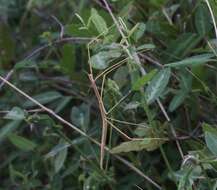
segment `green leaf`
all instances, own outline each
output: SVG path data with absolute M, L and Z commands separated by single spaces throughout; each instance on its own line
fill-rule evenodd
M 200 54 L 202 55 L 198 55 L 194 56 L 184 59 L 181 61 L 170 63 L 165 65 L 165 66 L 170 67 L 179 67 L 192 66 L 196 66 L 207 63 L 207 62 L 211 61 L 211 58 L 215 56 L 212 54 Z
M 146 95 L 146 99 L 148 104 L 152 103 L 159 97 L 160 97 L 167 85 L 169 81 L 171 73 L 171 70 L 168 68 L 166 68 L 157 73 L 151 81 L 148 86 L 145 93 Z
M 169 105 L 169 111 L 172 112 L 178 108 L 185 100 L 192 88 L 192 75 L 191 75 L 184 69 L 180 69 L 179 71 L 180 75 L 179 86 L 180 88 L 174 96 L 172 100 Z
M 121 56 L 121 52 L 116 50 L 111 50 L 109 51 L 102 51 L 97 54 L 93 55 L 90 60 L 91 66 L 95 69 L 102 70 L 108 67 L 109 65 L 109 61 L 111 61 L 113 59 L 117 58 Z
M 0 68 L 1 66 L 1 65 L 8 66 L 13 59 L 14 59 L 15 51 L 15 39 L 11 36 L 12 32 L 9 26 L 7 25 L 1 20 L 0 23 Z M 2 2 L 1 3 L 2 5 Z M 2 13 L 2 10 L 1 11 Z
M 75 63 L 75 47 L 73 45 L 69 44 L 65 44 L 63 47 L 62 52 L 62 59 L 60 61 L 60 65 L 62 70 L 67 74 L 72 75 L 73 71 L 74 73 Z
M 184 101 L 187 96 L 188 93 L 186 91 L 180 90 L 177 95 L 175 95 L 169 105 L 169 111 L 172 112 L 178 108 Z
M 151 4 L 157 7 L 162 7 L 165 3 L 166 5 L 167 0 L 151 0 L 151 2 L 150 0 Z
M 66 146 L 65 148 L 58 152 L 58 154 L 56 156 L 54 161 L 55 173 L 58 173 L 60 170 L 64 165 L 64 163 L 67 157 L 68 148 Z
M 106 85 L 107 83 L 108 89 L 108 90 L 114 93 L 114 95 L 122 96 L 121 91 L 120 93 L 120 89 L 118 85 L 114 80 L 110 79 L 108 79 Z
M 71 114 L 70 113 L 70 118 L 74 125 L 78 126 L 83 128 L 83 130 L 87 130 L 86 129 L 89 123 L 89 119 L 90 115 L 89 115 L 90 110 L 88 109 L 90 109 L 88 105 L 84 103 L 79 106 L 76 106 L 72 107 Z
M 127 66 L 121 66 L 123 67 L 119 67 L 115 72 L 113 76 L 113 78 L 119 87 L 120 89 L 125 85 L 126 85 L 128 81 L 127 76 L 128 78 L 128 70 Z
M 65 96 L 61 98 L 60 102 L 56 108 L 55 109 L 55 113 L 59 113 L 61 111 L 69 104 L 72 99 L 73 98 L 69 96 Z
M 203 130 L 205 134 L 205 138 L 206 144 L 209 150 L 216 156 L 217 156 L 217 131 L 216 127 L 213 127 L 209 125 L 204 123 L 202 127 L 203 127 Z
M 63 96 L 58 92 L 56 91 L 49 91 L 47 92 L 46 92 L 39 94 L 35 96 L 33 96 L 33 100 L 34 99 L 41 103 L 42 104 L 46 104 L 54 101 L 55 100 L 59 99 L 59 98 Z M 29 100 L 25 102 L 23 106 L 26 108 L 32 107 L 36 105 L 31 101 Z
M 191 188 L 193 181 L 191 178 L 192 178 L 191 174 L 192 175 L 193 168 L 191 167 L 187 168 L 186 168 L 183 173 L 181 177 L 181 179 L 179 179 L 178 190 L 184 190 L 184 189 L 188 190 L 192 190 Z
M 66 25 L 65 28 L 65 33 L 71 36 L 78 37 L 85 37 L 89 38 L 93 36 L 96 36 L 98 33 L 93 25 L 93 28 L 95 30 L 91 30 L 92 28 L 87 30 L 88 29 L 81 29 L 79 28 L 83 26 L 80 24 L 73 23 L 73 24 Z M 86 43 L 89 41 L 82 41 L 82 43 L 83 43 L 87 42 Z
M 140 105 L 142 103 L 135 101 L 133 101 L 129 103 L 124 106 L 124 111 L 132 110 L 133 109 L 137 109 Z
M 209 12 L 206 5 L 205 7 L 204 4 L 200 3 L 199 4 L 197 7 L 195 15 L 195 24 L 197 31 L 201 36 L 205 36 L 209 31 L 211 28 Z
M 50 152 L 45 155 L 46 160 L 47 159 L 55 156 L 64 149 L 65 149 L 70 146 L 70 144 L 63 142 L 65 143 L 59 143 L 58 145 L 54 146 Z
M 212 153 L 216 156 L 217 156 L 217 137 L 216 135 L 209 132 L 205 132 L 205 138 L 207 146 Z
M 106 56 L 106 52 L 101 52 L 91 57 L 90 62 L 91 62 L 91 66 L 95 69 L 102 70 L 108 67 L 109 66 L 109 62 L 107 60 Z
M 200 42 L 201 38 L 202 37 L 196 34 L 190 33 L 184 33 L 186 34 L 179 35 L 177 39 L 172 42 L 168 47 L 167 49 L 163 60 L 168 63 L 168 62 L 172 62 L 171 61 L 184 58 L 187 54 L 189 54 L 192 49 Z
M 17 128 L 21 122 L 21 120 L 16 120 L 14 121 L 13 121 L 9 123 L 0 129 L 0 143 L 3 139 L 4 141 L 4 138 Z
M 146 29 L 146 24 L 142 23 L 138 23 L 135 27 L 135 30 L 133 32 L 133 36 L 136 42 L 142 37 Z
M 91 11 L 91 20 L 94 24 L 96 28 L 100 35 L 101 34 L 105 35 L 109 32 L 108 31 L 107 25 L 105 21 L 98 13 L 96 9 L 92 8 Z
M 14 134 L 10 134 L 8 137 L 11 143 L 15 145 L 18 148 L 24 151 L 30 151 L 34 149 L 34 147 L 35 149 L 37 145 L 33 142 L 21 136 L 16 135 Z
M 144 149 L 148 151 L 152 151 L 158 148 L 165 140 L 163 140 L 159 138 L 146 138 L 143 140 L 135 140 L 127 142 L 122 143 L 119 145 L 113 148 L 112 147 L 111 153 L 116 154 L 124 152 L 139 151 L 140 151 Z
M 153 44 L 144 44 L 136 48 L 137 51 L 146 50 L 151 50 L 156 48 L 157 47 Z
M 157 71 L 155 68 L 154 70 L 153 70 L 147 74 L 138 79 L 134 84 L 133 83 L 132 89 L 136 91 L 140 90 L 140 88 L 146 84 L 153 78 Z
M 24 184 L 25 183 L 27 182 L 27 178 L 26 175 L 14 169 L 13 165 L 10 163 L 9 166 L 10 179 L 14 184 L 17 178 L 18 178 L 22 180 Z
M 20 70 L 18 69 L 31 68 L 35 68 L 36 66 L 36 65 L 35 61 L 31 60 L 23 60 L 17 63 L 16 64 L 14 68 L 15 69 Z
M 180 78 L 181 78 L 180 83 L 179 85 L 182 91 L 190 92 L 192 88 L 192 82 L 193 76 L 188 73 L 188 71 L 184 70 L 184 72 L 182 72 Z
M 212 133 L 217 136 L 217 131 L 216 127 L 214 127 L 206 123 L 203 123 L 202 126 L 204 132 L 207 132 Z
M 13 109 L 8 113 L 7 114 L 4 118 L 14 120 L 23 120 L 25 118 L 25 114 L 23 110 L 22 109 L 18 107 L 13 107 L 15 108 L 11 108 Z

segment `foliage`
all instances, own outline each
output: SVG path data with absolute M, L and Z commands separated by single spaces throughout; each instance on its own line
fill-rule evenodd
M 173 0 L 78 0 L 0 0 L 0 182 L 0 189 L 24 189 L 77 190 L 126 189 L 205 190 L 217 190 L 217 165 L 216 161 L 217 151 L 217 82 L 216 71 L 217 43 L 215 25 L 217 14 L 217 3 L 213 0 Z

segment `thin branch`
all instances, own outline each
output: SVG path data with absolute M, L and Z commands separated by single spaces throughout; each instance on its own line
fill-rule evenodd
M 34 50 L 28 55 L 23 59 L 29 59 L 40 52 L 47 48 L 51 47 L 53 45 L 57 45 L 63 43 L 70 43 L 68 42 L 77 43 L 85 43 L 89 42 L 95 38 L 76 37 L 66 37 L 64 38 L 55 40 L 49 44 L 46 44 L 37 48 Z
M 149 56 L 145 54 L 139 54 L 140 57 L 144 59 L 157 66 L 158 67 L 163 68 L 163 65 Z
M 112 123 L 111 122 L 107 120 L 107 121 L 112 128 L 113 128 L 125 138 L 130 141 L 132 141 L 134 138 L 129 137 L 128 135 L 123 132 Z
M 62 23 L 60 22 L 58 18 L 53 15 L 50 17 L 52 18 L 57 22 L 60 27 L 60 39 L 62 39 L 64 34 L 64 27 Z
M 118 102 L 117 100 L 117 103 L 108 110 L 106 114 L 107 116 L 109 114 L 121 103 L 133 92 L 131 90 L 125 94 Z
M 12 71 L 11 69 L 5 77 L 5 80 L 9 80 L 12 75 L 14 71 L 13 68 Z M 0 84 L 0 91 L 3 86 L 4 86 L 5 82 L 3 80 Z
M 105 150 L 104 152 L 106 142 L 107 132 L 107 123 L 105 110 L 102 99 L 101 98 L 100 94 L 95 83 L 95 79 L 94 81 L 93 76 L 94 75 L 90 74 L 88 76 L 90 80 L 92 86 L 98 102 L 101 116 L 102 122 L 102 127 L 101 144 L 101 148 L 100 165 L 101 169 L 103 169 L 103 165 Z
M 139 123 L 134 123 L 125 121 L 119 120 L 112 118 L 108 117 L 106 118 L 110 120 L 121 124 L 134 126 L 139 127 L 146 127 L 146 126 L 140 123 L 138 124 Z
M 136 187 L 140 190 L 144 190 L 142 188 L 137 185 L 134 186 Z

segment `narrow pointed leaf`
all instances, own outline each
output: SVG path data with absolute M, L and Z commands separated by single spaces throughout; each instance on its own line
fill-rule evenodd
M 209 22 L 210 18 L 208 9 L 206 8 L 208 7 L 203 5 L 205 4 L 200 3 L 197 8 L 196 10 L 195 17 L 195 24 L 197 31 L 201 36 L 205 36 L 209 31 L 211 28 L 211 22 Z
M 8 136 L 9 139 L 11 143 L 15 145 L 18 148 L 25 151 L 30 151 L 34 149 L 34 147 L 35 149 L 37 145 L 33 142 L 21 136 L 15 135 L 16 134 L 12 134 Z
M 188 93 L 186 91 L 180 90 L 178 94 L 174 96 L 172 100 L 169 105 L 169 111 L 172 112 L 178 108 L 184 101 L 187 96 Z
M 108 67 L 111 60 L 117 58 L 121 56 L 121 52 L 116 50 L 111 50 L 109 51 L 102 51 L 92 56 L 90 60 L 91 66 L 95 69 L 102 70 Z
M 10 122 L 6 125 L 1 128 L 0 131 L 0 142 L 5 139 L 6 136 L 8 135 L 18 127 L 21 122 L 21 120 L 17 120 Z
M 147 88 L 145 93 L 146 95 L 146 99 L 148 104 L 153 103 L 156 99 L 160 97 L 166 87 L 168 83 L 170 78 L 171 72 L 169 68 L 166 68 L 157 73 L 151 81 Z
M 133 83 L 132 89 L 136 91 L 140 89 L 140 88 L 146 84 L 153 78 L 157 71 L 155 68 L 154 70 L 153 70 L 147 74 L 138 79 L 134 84 Z
M 23 120 L 25 117 L 24 111 L 20 108 L 19 107 L 15 107 L 8 113 L 7 114 L 4 118 L 6 119 L 17 120 Z
M 203 130 L 205 134 L 205 138 L 206 144 L 209 150 L 216 156 L 217 156 L 217 128 L 213 126 L 211 126 L 207 124 L 203 124 Z
M 48 91 L 50 92 L 46 92 L 36 95 L 37 96 L 33 96 L 33 98 L 42 104 L 46 104 L 54 101 L 55 100 L 59 99 L 59 98 L 63 96 L 58 92 L 56 91 Z M 26 108 L 35 106 L 35 105 L 32 101 L 28 100 L 24 103 L 23 107 L 24 106 Z
M 207 63 L 207 62 L 211 61 L 211 58 L 215 55 L 211 54 L 200 54 L 202 55 L 198 55 L 187 58 L 180 61 L 167 64 L 164 66 L 171 67 L 179 67 L 192 66 L 196 66 Z
M 99 15 L 96 9 L 92 8 L 91 11 L 91 19 L 94 24 L 96 28 L 99 33 L 100 34 L 104 34 L 105 36 L 108 32 L 107 24 L 106 23 L 102 16 Z
M 143 140 L 135 140 L 127 142 L 122 143 L 119 145 L 115 147 L 110 151 L 115 154 L 116 154 L 124 152 L 139 151 L 143 150 L 144 149 L 148 151 L 152 151 L 158 148 L 165 140 L 157 138 L 146 138 Z
M 165 62 L 168 63 L 172 61 L 177 60 L 177 58 L 183 59 L 181 58 L 183 58 L 190 53 L 190 52 L 201 40 L 201 36 L 193 33 L 185 33 L 181 35 L 169 45 L 166 51 L 166 53 L 164 59 Z
M 57 174 L 63 166 L 67 156 L 68 149 L 67 147 L 63 149 L 56 155 L 54 163 L 55 171 Z

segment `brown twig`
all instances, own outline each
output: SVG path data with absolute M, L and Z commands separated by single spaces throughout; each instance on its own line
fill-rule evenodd
M 144 59 L 157 66 L 158 67 L 163 68 L 163 65 L 149 56 L 145 54 L 140 53 L 139 56 L 143 59 Z
M 91 41 L 92 39 L 93 41 L 93 38 L 77 37 L 63 37 L 65 38 L 55 40 L 51 43 L 50 44 L 46 44 L 37 48 L 34 50 L 28 55 L 23 59 L 29 59 L 38 53 L 42 51 L 47 48 L 51 47 L 53 45 L 57 45 L 63 43 L 67 43 L 71 42 L 76 43 L 86 43 Z
M 119 133 L 126 139 L 130 141 L 134 140 L 135 139 L 128 136 L 128 135 L 123 132 L 118 128 L 111 122 L 107 120 L 108 124 L 113 128 Z
M 88 76 L 90 80 L 92 86 L 98 102 L 101 116 L 102 122 L 102 127 L 101 144 L 101 149 L 100 162 L 100 166 L 102 170 L 103 168 L 103 163 L 105 151 L 104 152 L 106 142 L 107 132 L 107 122 L 106 115 L 102 99 L 99 92 L 97 87 L 95 83 L 95 79 L 94 81 L 93 76 L 94 75 L 90 74 Z

